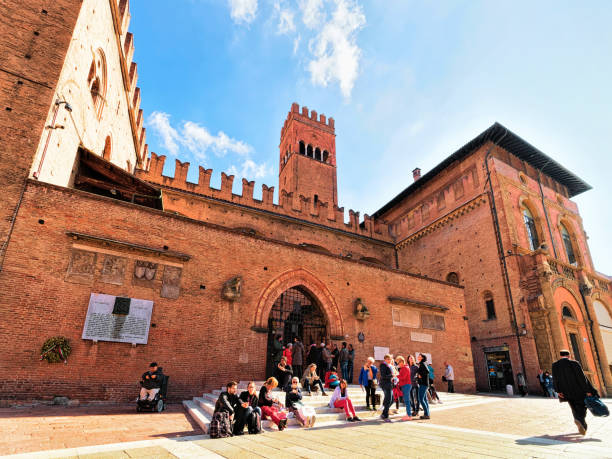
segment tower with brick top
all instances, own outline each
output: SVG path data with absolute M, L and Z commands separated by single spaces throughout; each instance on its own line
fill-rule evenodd
M 313 203 L 322 202 L 338 206 L 334 118 L 327 119 L 325 115 L 318 115 L 315 110 L 309 111 L 307 107 L 300 108 L 297 103 L 293 103 L 281 132 L 280 142 L 279 187 L 280 192 L 284 191 L 297 196 L 301 195 L 311 199 Z

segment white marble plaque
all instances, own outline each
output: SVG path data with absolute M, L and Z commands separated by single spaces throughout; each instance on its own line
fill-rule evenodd
M 432 343 L 433 339 L 432 335 L 430 334 L 415 332 L 411 332 L 411 339 L 412 341 L 428 343 Z
M 129 314 L 113 314 L 113 310 L 116 296 L 111 295 L 91 293 L 87 314 L 81 339 L 86 339 L 98 341 L 108 341 L 141 344 L 147 344 L 150 323 L 153 305 L 153 301 L 130 298 Z
M 380 361 L 384 360 L 384 356 L 389 353 L 389 348 L 387 347 L 380 347 L 374 346 L 374 359 Z

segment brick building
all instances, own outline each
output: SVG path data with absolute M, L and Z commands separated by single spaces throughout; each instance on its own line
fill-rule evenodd
M 599 387 L 611 389 L 608 355 L 612 356 L 605 330 L 610 311 L 609 279 L 593 270 L 578 210 L 569 199 L 589 186 L 500 125 L 493 126 L 424 176 L 415 170 L 415 182 L 371 217 L 361 213 L 339 207 L 334 119 L 293 103 L 280 134 L 278 192 L 263 184 L 261 201 L 253 196 L 255 184 L 243 178 L 241 195 L 232 193 L 234 176 L 222 173 L 220 190 L 210 187 L 211 171 L 200 166 L 198 183 L 187 182 L 189 164 L 177 160 L 173 178 L 162 175 L 165 158 L 147 150 L 131 34 L 127 30 L 130 17 L 128 0 L 4 1 L 0 37 L 0 88 L 2 141 L 0 179 L 4 191 L 0 213 L 0 352 L 4 355 L 0 385 L 0 400 L 40 399 L 61 395 L 82 400 L 127 400 L 133 398 L 138 376 L 150 360 L 160 361 L 172 378 L 171 398 L 190 397 L 227 379 L 263 378 L 270 370 L 271 339 L 277 334 L 306 341 L 353 342 L 356 350 L 356 365 L 375 352 L 430 353 L 437 376 L 442 374 L 444 359 L 454 363 L 458 391 L 499 388 L 523 370 L 532 385 L 539 366 L 548 368 L 559 348 L 570 347 Z M 114 307 L 94 331 L 118 339 L 90 338 L 93 305 L 101 297 L 152 306 L 144 342 L 125 338 L 129 315 Z M 40 360 L 41 345 L 52 336 L 65 336 L 73 348 L 65 366 Z

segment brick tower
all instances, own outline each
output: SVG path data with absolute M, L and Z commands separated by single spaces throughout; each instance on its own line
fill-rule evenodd
M 298 104 L 294 102 L 281 131 L 280 146 L 279 181 L 279 189 L 298 196 L 302 195 L 311 199 L 313 203 L 322 202 L 338 206 L 334 118 L 326 119 L 324 114 L 319 115 L 313 110 L 309 112 L 308 107 L 302 107 L 301 112 Z

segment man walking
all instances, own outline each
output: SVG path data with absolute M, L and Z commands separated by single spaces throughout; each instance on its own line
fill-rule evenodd
M 300 337 L 294 337 L 294 343 L 292 349 L 292 356 L 293 364 L 292 366 L 294 370 L 294 375 L 301 378 L 303 373 L 304 351 L 304 347 L 299 338 Z
M 444 362 L 445 368 L 444 380 L 447 382 L 448 386 L 448 392 L 450 393 L 454 393 L 454 372 L 453 368 L 448 362 Z
M 342 347 L 339 353 L 339 361 L 341 369 L 342 379 L 347 380 L 348 380 L 348 367 L 349 353 L 347 348 L 347 344 L 346 342 L 342 342 Z
M 558 395 L 560 402 L 568 402 L 572 411 L 575 423 L 581 435 L 585 435 L 587 430 L 586 415 L 587 409 L 584 400 L 586 396 L 597 395 L 597 392 L 586 377 L 579 362 L 570 359 L 570 351 L 561 349 L 560 354 L 561 358 L 552 364 L 553 380 L 554 388 Z

